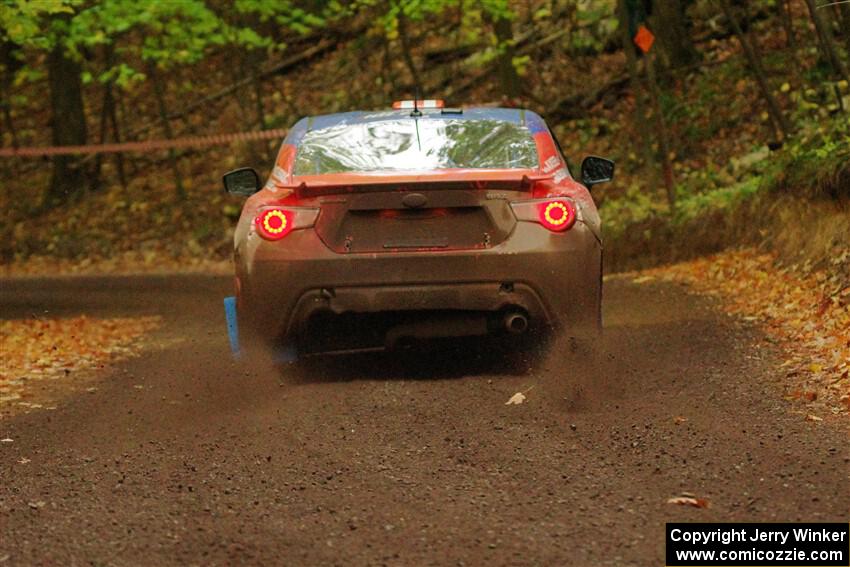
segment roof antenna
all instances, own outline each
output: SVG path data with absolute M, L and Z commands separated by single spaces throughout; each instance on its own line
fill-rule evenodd
M 415 89 L 414 102 L 413 100 L 414 108 L 411 113 L 410 117 L 418 117 L 422 115 L 421 111 L 418 108 L 419 92 L 418 85 Z
M 421 142 L 420 135 L 418 127 L 418 118 L 422 116 L 421 112 L 418 108 L 419 91 L 418 86 L 415 88 L 414 103 L 414 108 L 410 115 L 410 116 L 414 118 L 415 128 L 416 129 L 417 145 L 420 152 L 421 150 Z

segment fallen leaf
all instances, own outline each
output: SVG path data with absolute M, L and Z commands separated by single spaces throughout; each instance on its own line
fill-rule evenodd
M 677 496 L 679 497 L 668 498 L 667 504 L 691 506 L 698 508 L 710 508 L 710 503 L 707 499 L 688 496 Z
M 37 318 L 0 321 L 0 352 L 3 352 L 4 363 L 0 369 L 0 407 L 11 401 L 22 408 L 39 409 L 42 405 L 28 400 L 29 392 L 38 388 L 36 382 L 60 378 L 77 379 L 76 371 L 100 369 L 111 363 L 137 354 L 140 349 L 140 338 L 160 325 L 160 317 L 115 318 L 109 319 L 93 318 L 83 315 L 78 317 L 53 319 Z M 93 393 L 97 389 L 92 385 L 86 390 Z
M 526 400 L 526 396 L 521 392 L 516 392 L 504 405 L 517 405 L 522 404 Z
M 850 306 L 843 298 L 850 288 L 837 280 L 825 269 L 813 270 L 811 266 L 780 266 L 776 255 L 749 248 L 728 251 L 695 260 L 634 273 L 630 277 L 634 282 L 653 277 L 686 285 L 695 293 L 719 297 L 721 309 L 743 321 L 761 327 L 768 342 L 777 346 L 787 354 L 781 364 L 786 399 L 822 403 L 827 407 L 838 407 L 843 414 L 850 406 L 839 399 L 848 388 L 832 386 L 848 369 L 850 358 Z M 834 257 L 845 263 L 850 256 L 850 249 L 844 248 L 836 251 Z
M 688 421 L 686 417 L 682 416 L 675 416 L 673 420 L 675 424 L 680 424 L 684 423 Z

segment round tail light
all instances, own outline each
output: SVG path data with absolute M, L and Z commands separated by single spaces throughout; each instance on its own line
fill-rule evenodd
M 546 201 L 539 204 L 539 219 L 541 224 L 549 230 L 559 232 L 568 230 L 573 226 L 576 220 L 576 212 L 575 207 L 571 201 L 561 199 Z
M 255 225 L 260 236 L 267 240 L 279 240 L 285 237 L 294 227 L 294 214 L 290 211 L 279 208 L 269 208 L 261 211 L 255 219 Z

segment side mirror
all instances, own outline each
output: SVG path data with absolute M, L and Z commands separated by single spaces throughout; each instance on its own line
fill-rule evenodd
M 581 165 L 581 178 L 582 182 L 588 189 L 594 185 L 607 182 L 612 181 L 614 176 L 615 165 L 613 161 L 604 158 L 593 156 L 588 156 L 583 161 Z
M 240 168 L 224 174 L 223 178 L 223 182 L 226 192 L 236 195 L 245 196 L 250 196 L 260 190 L 260 180 L 256 171 L 251 168 Z

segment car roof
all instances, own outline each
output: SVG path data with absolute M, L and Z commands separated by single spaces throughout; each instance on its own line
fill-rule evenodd
M 532 135 L 548 129 L 542 118 L 532 111 L 525 109 L 493 107 L 469 107 L 461 109 L 421 109 L 421 119 L 482 120 L 490 120 L 513 123 L 528 128 Z M 290 129 L 283 143 L 297 145 L 307 132 L 340 126 L 362 124 L 390 120 L 399 120 L 412 117 L 410 109 L 400 110 L 356 111 L 304 117 Z

